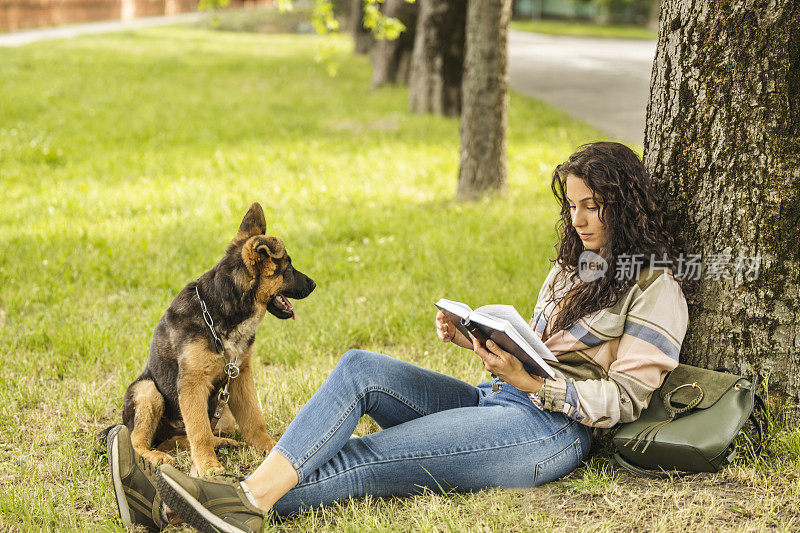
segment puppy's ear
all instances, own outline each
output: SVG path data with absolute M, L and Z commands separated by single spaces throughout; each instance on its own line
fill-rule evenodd
M 275 272 L 281 259 L 286 255 L 285 249 L 281 240 L 274 237 L 267 237 L 260 235 L 249 238 L 242 248 L 241 254 L 244 262 L 252 276 L 263 275 L 272 276 Z
M 247 238 L 256 235 L 264 235 L 266 231 L 266 223 L 264 213 L 262 208 L 258 202 L 252 204 L 242 220 L 238 233 L 237 238 Z
M 264 239 L 259 239 L 258 243 L 255 247 L 255 251 L 265 257 L 273 259 L 282 259 L 286 254 L 284 245 L 280 239 L 271 236 Z

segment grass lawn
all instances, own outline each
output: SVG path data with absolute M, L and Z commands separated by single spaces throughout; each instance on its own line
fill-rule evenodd
M 614 38 L 621 39 L 654 40 L 658 39 L 658 32 L 644 27 L 620 25 L 600 25 L 587 22 L 580 22 L 553 20 L 516 20 L 511 22 L 511 29 L 521 31 L 557 35 L 563 35 L 585 37 Z
M 315 59 L 319 37 L 239 34 L 191 28 L 157 28 L 0 50 L 0 245 L 0 520 L 0 530 L 120 531 L 104 455 L 95 444 L 96 431 L 120 420 L 122 394 L 144 365 L 153 327 L 178 291 L 219 260 L 250 202 L 264 205 L 270 233 L 283 238 L 296 266 L 319 283 L 311 298 L 296 303 L 297 321 L 265 320 L 256 339 L 256 382 L 268 427 L 277 438 L 347 349 L 355 347 L 377 350 L 476 383 L 488 378 L 472 353 L 435 340 L 433 301 L 443 296 L 477 304 L 503 301 L 529 315 L 554 253 L 556 207 L 549 189 L 550 173 L 577 145 L 601 138 L 598 132 L 533 100 L 515 94 L 510 98 L 509 195 L 465 204 L 453 202 L 459 156 L 458 121 L 407 114 L 405 87 L 370 91 L 367 58 L 352 56 L 347 38 L 327 39 L 339 64 L 339 75 L 332 79 Z M 271 527 L 270 531 L 347 530 L 569 530 L 763 528 L 794 530 L 800 525 L 800 437 L 795 433 L 778 433 L 769 441 L 776 458 L 674 482 L 644 480 L 611 469 L 603 450 L 567 479 L 529 491 L 490 490 L 474 494 L 352 501 Z M 231 471 L 248 472 L 261 460 L 248 449 L 222 453 L 224 463 Z M 376 431 L 374 423 L 363 419 L 356 433 Z

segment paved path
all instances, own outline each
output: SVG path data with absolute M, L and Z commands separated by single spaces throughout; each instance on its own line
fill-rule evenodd
M 509 38 L 509 67 L 511 87 L 519 92 L 539 98 L 600 129 L 615 139 L 634 144 L 642 144 L 650 75 L 655 49 L 655 41 L 620 40 L 566 37 L 511 31 Z M 98 22 L 29 30 L 0 34 L 0 46 L 19 46 L 38 41 L 69 38 L 79 35 L 115 32 L 145 27 L 195 21 L 203 17 L 202 13 L 188 13 L 178 15 L 140 18 L 129 21 Z
M 615 140 L 639 145 L 643 144 L 646 109 L 649 96 L 649 83 L 656 43 L 651 41 L 604 39 L 557 36 L 511 31 L 509 37 L 509 70 L 511 87 L 517 91 L 540 99 L 567 112 L 571 115 L 595 126 Z
M 85 34 L 93 34 L 114 32 L 153 26 L 167 25 L 188 22 L 193 22 L 203 17 L 203 13 L 187 13 L 175 15 L 139 18 L 128 21 L 111 21 L 76 24 L 46 28 L 34 29 L 5 33 L 0 33 L 0 46 L 13 47 L 46 40 L 70 38 Z

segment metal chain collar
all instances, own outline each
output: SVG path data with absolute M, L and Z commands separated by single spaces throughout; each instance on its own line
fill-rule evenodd
M 206 304 L 200 296 L 197 284 L 195 290 L 202 309 L 202 315 L 213 336 L 215 347 L 225 363 L 224 371 L 227 376 L 226 382 L 223 388 L 219 392 L 218 397 L 219 403 L 215 412 L 215 416 L 221 416 L 222 410 L 230 397 L 229 388 L 230 381 L 238 376 L 240 372 L 238 364 L 238 353 L 234 361 L 228 361 L 225 355 L 224 346 L 221 340 L 215 331 L 213 319 L 208 311 Z

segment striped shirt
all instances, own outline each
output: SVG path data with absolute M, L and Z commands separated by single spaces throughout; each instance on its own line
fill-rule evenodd
M 688 306 L 678 282 L 664 268 L 643 268 L 638 280 L 614 306 L 594 312 L 576 321 L 570 328 L 551 334 L 550 328 L 557 313 L 558 301 L 574 286 L 567 277 L 558 277 L 554 302 L 550 290 L 551 281 L 562 269 L 557 262 L 549 273 L 540 291 L 530 325 L 559 361 L 551 364 L 556 375 L 556 380 L 546 379 L 540 393 L 528 395 L 539 408 L 563 413 L 585 425 L 597 428 L 608 428 L 637 419 L 648 403 L 652 392 L 660 386 L 666 374 L 678 365 L 680 348 L 688 326 Z

